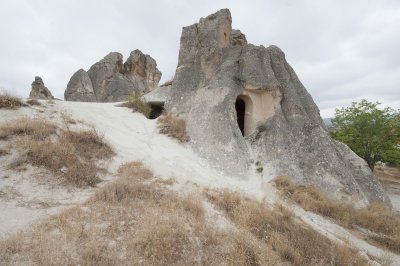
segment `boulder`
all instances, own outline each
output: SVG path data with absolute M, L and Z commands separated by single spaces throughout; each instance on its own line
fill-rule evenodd
M 93 102 L 97 101 L 96 100 L 96 96 L 95 96 L 91 80 L 89 76 L 85 70 L 81 69 L 76 72 L 73 75 L 68 83 L 67 88 L 64 94 L 64 96 L 65 100 L 70 101 Z
M 122 54 L 116 52 L 112 52 L 107 55 L 101 60 L 93 65 L 87 72 L 80 70 L 72 76 L 65 92 L 65 99 L 74 101 L 116 102 L 125 100 L 132 95 L 141 95 L 152 90 L 157 87 L 162 74 L 157 68 L 156 60 L 138 50 L 133 50 L 124 64 Z
M 231 15 L 228 9 L 223 9 L 182 30 L 178 64 L 173 82 L 165 104 L 166 111 L 178 115 L 186 120 L 191 147 L 214 166 L 227 174 L 248 179 L 248 172 L 257 169 L 266 180 L 279 175 L 288 175 L 298 184 L 313 185 L 318 187 L 334 198 L 353 202 L 361 206 L 377 201 L 390 202 L 381 185 L 369 169 L 366 163 L 346 146 L 330 138 L 329 134 L 320 116 L 318 108 L 309 94 L 285 59 L 285 54 L 276 46 L 265 47 L 248 44 L 244 34 L 231 28 Z
M 39 99 L 54 99 L 53 95 L 52 94 L 49 89 L 45 86 L 43 81 L 41 77 L 37 76 L 36 75 L 35 79 L 32 84 L 32 88 L 29 96 L 30 98 Z

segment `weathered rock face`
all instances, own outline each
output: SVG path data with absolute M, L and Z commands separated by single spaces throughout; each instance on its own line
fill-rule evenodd
M 45 87 L 44 83 L 41 77 L 37 76 L 36 75 L 35 80 L 32 84 L 32 88 L 29 96 L 30 98 L 41 99 L 54 99 L 54 98 L 50 91 L 47 87 Z
M 300 184 L 315 184 L 334 198 L 352 200 L 362 205 L 377 201 L 384 201 L 390 203 L 381 185 L 371 172 L 365 162 L 355 154 L 346 146 L 331 139 L 320 116 L 318 108 L 292 69 L 286 61 L 284 53 L 276 46 L 265 47 L 248 44 L 244 35 L 238 31 L 231 29 L 231 16 L 229 10 L 225 9 L 200 20 L 197 24 L 183 28 L 178 65 L 170 92 L 165 105 L 166 110 L 179 115 L 185 118 L 192 145 L 194 149 L 216 167 L 229 174 L 245 177 L 255 164 L 263 166 L 263 177 L 272 177 L 286 174 Z
M 67 86 L 67 88 L 64 94 L 65 99 L 69 101 L 95 102 L 96 100 L 96 96 L 95 96 L 91 80 L 88 75 L 86 71 L 82 69 L 81 69 L 74 73 L 69 82 Z
M 156 61 L 148 55 L 144 55 L 141 51 L 137 50 L 131 52 L 130 56 L 124 64 L 123 57 L 120 53 L 115 52 L 111 52 L 100 61 L 94 64 L 87 72 L 80 70 L 72 76 L 65 92 L 65 99 L 71 101 L 87 101 L 108 102 L 123 101 L 133 94 L 143 94 L 150 91 L 156 87 L 161 77 L 161 73 L 157 68 Z

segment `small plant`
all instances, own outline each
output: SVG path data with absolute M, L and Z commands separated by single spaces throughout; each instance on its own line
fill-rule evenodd
M 122 106 L 125 107 L 132 108 L 134 111 L 142 113 L 147 118 L 149 118 L 152 110 L 150 104 L 143 100 L 140 96 L 136 95 L 134 95 L 129 98 L 127 102 L 123 103 Z
M 256 167 L 257 172 L 261 174 L 263 171 L 262 163 L 259 161 L 258 162 L 257 160 L 256 165 L 257 169 Z
M 173 78 L 172 78 L 168 80 L 158 87 L 164 87 L 172 85 L 173 81 Z
M 187 142 L 189 141 L 189 137 L 187 136 L 186 129 L 186 124 L 185 120 L 173 115 L 168 114 L 159 118 L 157 122 L 158 127 L 161 134 L 164 134 L 176 139 L 180 141 L 181 142 Z
M 246 81 L 245 77 L 241 76 L 243 75 L 237 74 L 233 76 L 233 79 L 240 82 L 246 82 Z
M 38 100 L 34 99 L 29 99 L 27 100 L 27 104 L 28 104 L 32 106 L 40 106 L 42 105 Z
M 16 109 L 25 105 L 20 98 L 13 96 L 7 93 L 1 93 L 0 96 L 0 110 L 1 108 L 10 109 Z

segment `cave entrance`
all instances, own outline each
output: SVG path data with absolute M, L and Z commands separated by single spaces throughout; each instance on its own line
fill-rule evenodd
M 162 115 L 162 114 L 164 110 L 164 106 L 162 105 L 156 105 L 150 104 L 151 110 L 149 117 L 149 119 L 155 119 Z
M 240 130 L 243 136 L 245 136 L 245 117 L 246 105 L 244 100 L 239 96 L 238 96 L 235 103 L 235 106 L 237 118 L 237 122 Z

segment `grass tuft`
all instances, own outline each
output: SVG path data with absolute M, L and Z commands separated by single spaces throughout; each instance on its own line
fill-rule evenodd
M 187 135 L 186 128 L 186 124 L 185 120 L 173 115 L 168 114 L 160 117 L 157 121 L 158 128 L 160 133 L 176 139 L 181 143 L 189 141 L 189 137 Z
M 139 112 L 143 114 L 146 118 L 149 118 L 152 110 L 150 104 L 143 100 L 140 96 L 134 95 L 129 98 L 127 102 L 123 103 L 122 106 L 125 107 L 132 108 L 135 112 Z
M 102 159 L 109 158 L 115 155 L 115 152 L 109 144 L 104 140 L 104 136 L 100 134 L 95 130 L 79 131 L 77 132 L 68 130 L 62 132 L 61 139 L 67 142 L 72 144 L 75 148 L 75 150 L 79 155 L 89 159 Z
M 41 106 L 42 104 L 36 99 L 28 99 L 27 101 L 27 105 L 28 104 L 32 106 Z

